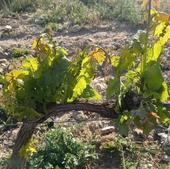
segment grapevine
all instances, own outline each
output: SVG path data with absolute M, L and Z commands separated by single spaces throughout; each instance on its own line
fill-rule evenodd
M 85 110 L 98 113 L 102 116 L 112 118 L 117 118 L 118 125 L 120 132 L 124 135 L 128 135 L 128 129 L 132 129 L 135 127 L 142 129 L 144 133 L 148 134 L 157 124 L 169 122 L 169 115 L 164 103 L 169 99 L 169 92 L 168 87 L 162 73 L 161 67 L 159 61 L 161 55 L 164 47 L 170 38 L 170 16 L 166 14 L 159 12 L 154 9 L 149 9 L 149 15 L 148 20 L 152 19 L 152 22 L 149 21 L 146 31 L 139 31 L 134 38 L 131 43 L 121 50 L 120 56 L 113 55 L 109 56 L 109 66 L 112 66 L 114 77 L 108 81 L 106 92 L 108 101 L 116 99 L 116 104 L 111 106 L 105 103 L 98 103 L 99 100 L 102 100 L 102 96 L 90 85 L 95 76 L 98 66 L 102 66 L 108 58 L 108 54 L 100 47 L 91 47 L 85 49 L 72 58 L 65 49 L 56 47 L 51 37 L 47 34 L 47 41 L 45 36 L 41 36 L 33 41 L 32 47 L 35 51 L 34 56 L 23 59 L 20 67 L 6 74 L 4 78 L 0 76 L 0 81 L 4 86 L 4 96 L 3 100 L 4 106 L 11 115 L 23 122 L 16 141 L 11 159 L 7 168 L 9 169 L 22 168 L 25 166 L 27 154 L 22 154 L 30 151 L 28 146 L 34 131 L 38 124 L 43 122 L 51 116 L 56 114 L 62 111 L 65 112 L 73 110 Z M 146 7 L 149 1 L 144 1 Z M 35 151 L 33 147 L 31 150 Z M 93 100 L 93 103 L 89 102 Z

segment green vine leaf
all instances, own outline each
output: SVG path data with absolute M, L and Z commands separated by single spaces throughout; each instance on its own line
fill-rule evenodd
M 73 89 L 73 95 L 71 99 L 72 100 L 73 100 L 78 97 L 82 95 L 84 90 L 86 89 L 89 84 L 90 84 L 94 77 L 94 70 L 95 70 L 93 66 L 92 65 L 91 58 L 88 56 L 84 58 L 82 62 L 81 69 L 79 75 L 77 77 L 77 82 L 74 88 Z
M 113 78 L 115 79 L 111 79 L 108 83 L 107 92 L 106 90 L 107 94 L 107 98 L 109 98 L 109 99 L 113 97 L 113 95 L 121 93 L 120 92 L 120 79 L 118 78 Z

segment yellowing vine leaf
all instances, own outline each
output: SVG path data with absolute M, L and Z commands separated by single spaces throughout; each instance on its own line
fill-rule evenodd
M 170 38 L 170 24 L 168 25 L 167 23 L 163 22 L 160 23 L 155 27 L 154 36 L 158 38 L 157 39 L 155 43 L 153 43 L 152 47 L 148 49 L 148 56 L 147 58 L 148 62 L 152 60 L 155 61 L 157 61 L 159 58 L 162 52 L 162 50 L 164 46 L 168 41 Z
M 32 49 L 35 49 L 37 47 L 38 43 L 38 38 L 35 38 L 32 43 Z
M 106 55 L 104 51 L 100 48 L 97 48 L 89 55 L 96 60 L 101 66 L 106 58 Z
M 39 65 L 38 60 L 39 59 L 32 57 L 31 58 L 27 58 L 24 62 L 23 64 L 23 68 L 29 69 L 33 72 L 35 72 L 38 68 L 38 63 Z
M 36 146 L 38 142 L 36 139 L 33 139 L 29 140 L 27 144 L 20 149 L 20 154 L 27 159 L 33 154 L 37 152 L 36 147 Z
M 24 76 L 28 74 L 28 71 L 18 70 L 15 70 L 11 71 L 12 72 L 6 74 L 5 78 L 7 82 L 11 83 L 11 82 L 23 77 Z
M 156 14 L 154 18 L 158 21 L 165 22 L 169 22 L 170 20 L 170 15 L 166 14 L 168 13 L 158 12 L 157 15 Z
M 76 98 L 76 97 L 81 95 L 86 87 L 87 87 L 87 83 L 85 79 L 86 78 L 82 76 L 78 81 L 78 82 L 75 87 L 73 91 L 74 91 L 74 93 L 73 97 Z
M 164 22 L 161 22 L 160 24 L 156 26 L 154 33 L 154 36 L 158 36 L 159 37 L 165 27 L 166 26 Z

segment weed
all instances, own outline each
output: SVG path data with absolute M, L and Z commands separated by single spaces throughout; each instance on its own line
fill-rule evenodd
M 74 24 L 82 24 L 91 23 L 92 20 L 97 22 L 98 19 L 103 20 L 112 20 L 116 18 L 122 21 L 128 21 L 131 23 L 136 23 L 136 24 L 141 21 L 142 16 L 139 9 L 136 5 L 135 1 L 127 0 L 123 1 L 123 0 L 119 1 L 115 0 L 109 0 L 105 1 L 101 0 L 94 0 L 90 1 L 80 0 L 71 1 L 65 0 L 61 2 L 58 2 L 56 6 L 46 14 L 43 18 L 44 22 L 43 21 L 44 24 L 50 22 L 63 22 L 67 20 L 68 21 Z
M 107 142 L 103 143 L 101 148 L 109 153 L 116 154 L 117 156 L 119 155 L 121 159 L 120 167 L 123 169 L 134 169 L 138 168 L 149 169 L 149 168 L 153 169 L 166 169 L 167 164 L 160 164 L 160 165 L 154 161 L 154 160 L 158 158 L 160 161 L 160 157 L 158 157 L 158 154 L 163 154 L 163 151 L 157 143 L 155 143 L 143 146 L 145 145 L 137 143 L 130 137 L 126 138 L 121 137 L 123 136 L 118 135 L 115 139 L 114 141 Z
M 9 0 L 2 0 L 4 1 L 3 5 L 4 9 L 8 9 L 10 11 L 14 12 L 33 11 L 37 8 L 40 9 L 36 16 L 41 19 L 41 24 L 44 26 L 48 25 L 48 23 L 58 23 L 69 22 L 72 24 L 78 24 L 80 25 L 94 22 L 98 23 L 98 20 L 107 20 L 111 21 L 116 18 L 117 19 L 123 21 L 129 21 L 130 23 L 134 23 L 136 24 L 141 21 L 142 17 L 140 9 L 135 0 L 65 0 L 61 1 L 57 0 L 16 0 L 13 1 Z
M 14 48 L 12 51 L 12 57 L 14 58 L 18 58 L 22 56 L 28 55 L 29 54 L 29 50 L 25 48 Z
M 44 32 L 57 31 L 59 29 L 58 24 L 54 23 L 50 23 L 52 22 L 48 23 L 49 24 L 45 25 Z
M 6 168 L 9 158 L 10 157 L 2 157 L 0 160 L 0 169 L 2 169 Z
M 86 166 L 94 162 L 97 158 L 97 154 L 96 154 L 93 146 L 84 144 L 85 143 L 80 142 L 75 139 L 70 131 L 62 128 L 56 128 L 47 134 L 45 138 L 44 143 L 39 149 L 37 153 L 30 159 L 28 166 L 29 169 L 46 168 L 50 169 L 54 168 L 61 169 L 82 169 Z

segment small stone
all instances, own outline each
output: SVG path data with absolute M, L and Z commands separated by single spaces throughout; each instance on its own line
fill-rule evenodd
M 95 41 L 91 38 L 86 39 L 90 42 L 94 42 Z
M 3 30 L 3 33 L 8 33 L 8 35 L 11 31 L 12 33 L 12 26 L 8 25 L 6 25 Z
M 3 63 L 1 64 L 5 63 L 8 63 L 7 59 L 0 59 L 0 64 Z
M 7 26 L 6 24 L 5 29 L 12 30 L 12 26 L 8 25 Z
M 139 136 L 139 134 L 143 134 L 143 130 L 137 128 L 133 130 L 138 134 Z
M 0 90 L 3 89 L 3 85 L 1 83 L 0 86 Z
M 80 122 L 88 119 L 88 117 L 81 111 L 73 111 L 73 117 L 76 121 Z
M 158 137 L 159 135 L 161 139 L 161 141 L 166 142 L 166 141 L 168 137 L 169 136 L 165 133 L 158 133 Z
M 101 129 L 102 136 L 103 135 L 109 134 L 115 131 L 115 127 L 113 126 L 108 126 Z
M 148 164 L 148 167 L 153 167 L 153 165 L 152 164 Z
M 170 159 L 168 155 L 163 155 L 161 158 L 162 163 L 163 162 L 167 162 L 165 163 L 169 162 Z

